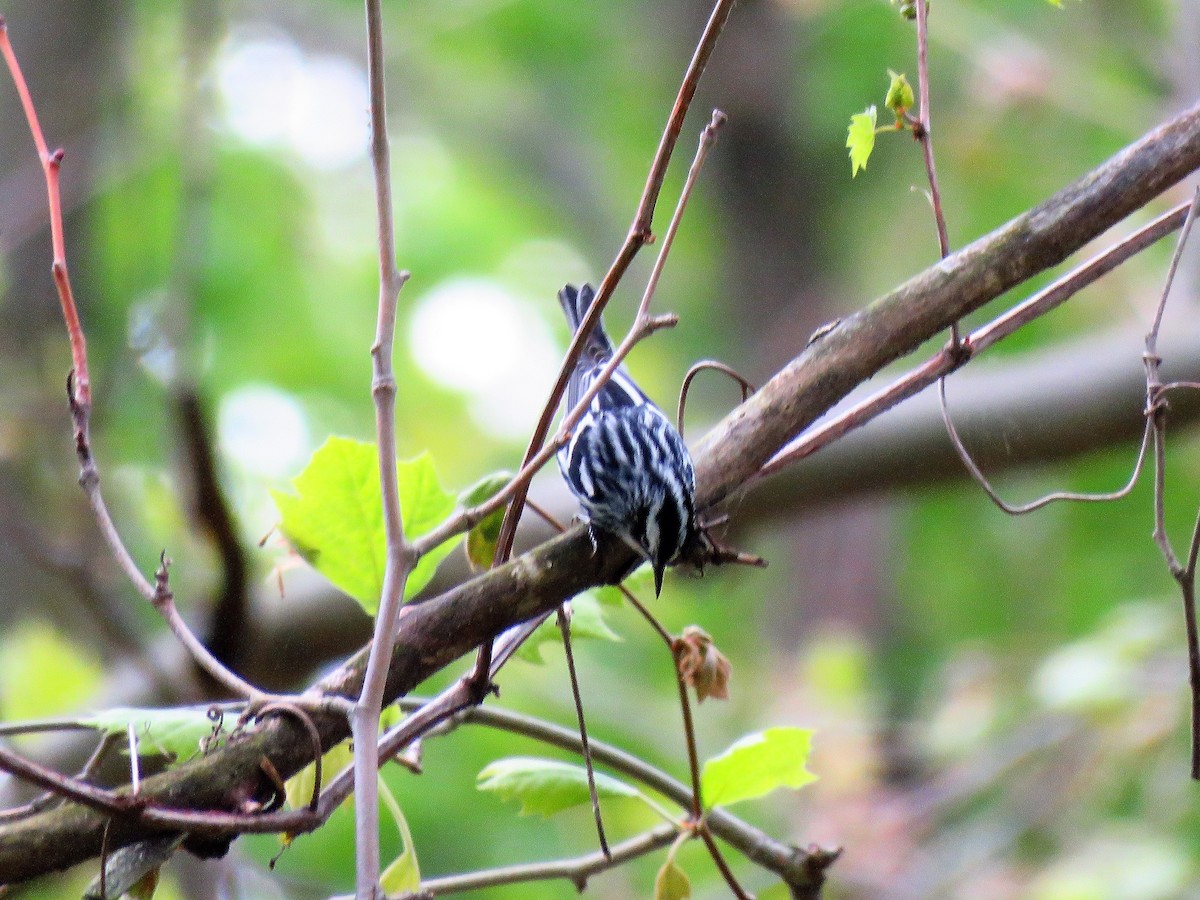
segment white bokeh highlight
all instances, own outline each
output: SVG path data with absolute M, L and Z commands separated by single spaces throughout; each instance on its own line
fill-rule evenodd
M 217 416 L 219 446 L 223 453 L 248 474 L 273 480 L 294 475 L 309 454 L 311 443 L 306 417 L 298 402 L 288 394 L 267 385 L 248 385 L 234 390 L 222 398 Z
M 533 311 L 531 304 L 518 299 L 499 284 L 484 279 L 458 278 L 441 283 L 419 300 L 409 328 L 409 342 L 415 362 L 430 379 L 469 398 L 469 413 L 483 431 L 507 441 L 525 437 L 534 425 L 560 365 L 560 350 L 546 322 Z
M 256 147 L 288 150 L 306 165 L 319 170 L 336 170 L 365 158 L 368 144 L 368 85 L 362 68 L 344 57 L 327 55 L 305 55 L 295 43 L 281 34 L 252 34 L 235 31 L 222 47 L 216 62 L 216 78 L 225 127 L 239 139 Z

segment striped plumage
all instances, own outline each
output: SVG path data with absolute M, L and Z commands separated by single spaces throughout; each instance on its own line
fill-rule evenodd
M 558 453 L 558 462 L 567 483 L 580 502 L 588 524 L 620 537 L 652 565 L 657 595 L 661 590 L 664 569 L 676 558 L 695 530 L 693 465 L 686 446 L 674 425 L 620 366 L 590 404 L 588 410 L 574 428 L 569 441 Z M 571 409 L 595 381 L 614 349 L 599 323 L 588 339 L 567 387 L 567 405 Z M 595 296 L 592 287 L 586 284 L 578 290 L 567 284 L 557 295 L 572 328 L 577 330 Z

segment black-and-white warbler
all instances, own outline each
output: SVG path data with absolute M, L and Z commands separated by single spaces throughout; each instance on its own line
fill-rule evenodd
M 581 504 L 588 525 L 615 534 L 652 565 L 657 595 L 660 591 L 665 568 L 677 557 L 696 529 L 694 506 L 695 484 L 693 464 L 681 436 L 666 415 L 643 393 L 622 365 L 594 398 L 557 456 L 565 480 Z M 568 383 L 566 401 L 568 410 L 588 391 L 615 350 L 599 322 L 589 337 Z M 557 295 L 572 329 L 577 331 L 595 297 L 592 286 L 585 284 L 579 290 L 568 284 Z

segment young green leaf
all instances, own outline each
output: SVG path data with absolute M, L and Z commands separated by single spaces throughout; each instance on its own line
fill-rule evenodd
M 468 532 L 466 543 L 467 559 L 474 570 L 481 571 L 490 568 L 494 559 L 497 542 L 506 507 L 502 506 L 481 521 Z M 482 478 L 459 495 L 459 504 L 466 508 L 475 507 L 485 502 L 505 487 L 513 477 L 511 472 L 501 471 Z
M 875 143 L 877 116 L 877 108 L 873 105 L 863 112 L 852 115 L 846 143 L 852 166 L 852 177 L 856 176 L 860 169 L 865 169 Z
M 274 491 L 273 496 L 282 518 L 280 528 L 297 552 L 340 589 L 358 601 L 371 616 L 377 611 L 385 564 L 386 544 L 375 445 L 332 436 L 315 452 L 304 470 L 293 480 L 294 494 Z M 454 511 L 456 499 L 440 486 L 428 453 L 398 464 L 399 491 L 406 538 L 417 538 L 446 519 Z M 408 577 L 404 597 L 411 598 L 428 583 L 442 559 L 451 552 L 457 539 L 449 540 L 423 556 Z
M 515 799 L 521 802 L 520 815 L 538 814 L 545 818 L 570 807 L 591 803 L 586 772 L 583 767 L 550 759 L 526 757 L 511 757 L 494 761 L 477 774 L 477 789 L 495 793 L 503 800 Z M 595 772 L 597 795 L 602 798 L 642 798 L 641 792 L 611 776 Z
M 624 639 L 608 625 L 603 606 L 594 592 L 588 591 L 574 597 L 570 602 L 571 616 L 570 632 L 573 639 L 596 639 L 619 642 Z M 516 655 L 527 662 L 540 665 L 545 661 L 541 651 L 548 645 L 561 643 L 561 634 L 555 617 L 550 617 L 538 627 L 518 649 Z
M 655 883 L 654 900 L 686 900 L 692 896 L 690 882 L 686 874 L 675 862 L 673 856 L 668 858 L 656 875 Z
M 895 115 L 898 121 L 902 118 L 905 112 L 912 107 L 915 101 L 914 93 L 904 74 L 899 74 L 889 69 L 888 72 L 890 80 L 889 87 L 885 99 L 885 104 Z
M 404 847 L 403 851 L 381 874 L 380 883 L 387 895 L 400 895 L 417 891 L 420 886 L 420 873 L 411 832 L 399 804 L 390 788 L 381 775 L 378 780 L 378 787 L 380 795 L 388 809 L 399 832 Z
M 289 808 L 294 809 L 304 808 L 310 803 L 315 783 L 315 765 L 310 763 L 285 782 L 286 801 Z M 350 741 L 343 741 L 330 748 L 322 757 L 322 770 L 326 778 L 342 769 L 353 761 L 353 753 Z
M 702 789 L 706 803 L 713 806 L 730 804 L 763 796 L 780 787 L 799 788 L 817 779 L 806 767 L 811 747 L 812 730 L 790 727 L 776 727 L 743 737 L 722 754 L 705 762 L 702 773 Z
M 196 756 L 201 752 L 201 742 L 223 734 L 225 729 L 208 717 L 208 708 L 189 707 L 162 709 L 149 709 L 118 707 L 79 719 L 82 724 L 121 738 L 126 737 L 130 724 L 134 727 L 138 757 L 160 755 L 181 763 Z

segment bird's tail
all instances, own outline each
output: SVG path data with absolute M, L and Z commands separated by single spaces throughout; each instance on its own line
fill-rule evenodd
M 558 298 L 573 333 L 578 330 L 595 298 L 595 292 L 591 285 L 585 283 L 577 290 L 573 285 L 567 284 L 558 292 Z M 604 329 L 602 322 L 598 322 L 589 336 L 581 357 L 586 360 L 601 361 L 611 357 L 614 351 L 611 342 Z

